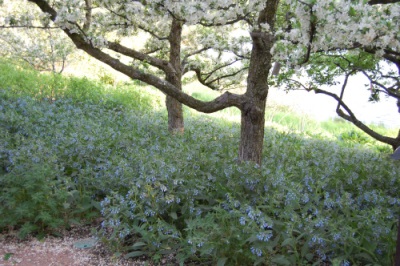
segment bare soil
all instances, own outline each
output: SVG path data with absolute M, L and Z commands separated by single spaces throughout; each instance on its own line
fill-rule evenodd
M 0 266 L 73 266 L 106 266 L 110 265 L 120 266 L 131 265 L 135 266 L 144 265 L 154 265 L 146 261 L 145 257 L 134 260 L 117 257 L 102 244 L 97 242 L 95 246 L 88 248 L 78 248 L 75 244 L 80 241 L 87 239 L 91 239 L 94 237 L 91 233 L 91 226 L 74 227 L 70 230 L 64 230 L 61 237 L 48 236 L 41 240 L 33 237 L 29 237 L 24 240 L 20 240 L 14 231 L 6 234 L 0 234 Z M 161 265 L 174 265 L 171 261 L 163 260 Z

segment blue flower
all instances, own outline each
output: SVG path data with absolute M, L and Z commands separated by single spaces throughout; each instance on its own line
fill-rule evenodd
M 259 257 L 263 256 L 262 255 L 262 251 L 260 249 L 253 247 L 250 248 L 250 249 L 252 253 L 258 256 Z
M 345 260 L 341 263 L 341 266 L 350 266 L 351 265 L 349 261 Z
M 273 236 L 271 232 L 261 232 L 257 234 L 257 239 L 261 241 L 268 242 L 271 238 Z

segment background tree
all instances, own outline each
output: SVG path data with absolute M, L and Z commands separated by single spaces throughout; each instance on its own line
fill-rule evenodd
M 58 29 L 48 29 L 17 29 L 4 29 L 0 31 L 0 42 L 2 46 L 1 56 L 11 58 L 15 60 L 22 61 L 28 64 L 37 70 L 42 71 L 47 71 L 60 74 L 64 71 L 68 61 L 72 60 L 72 54 L 74 50 L 74 47 L 70 40 L 63 37 Z
M 29 14 L 29 6 L 25 5 L 17 5 L 9 1 L 2 1 L 0 8 L 0 15 L 4 18 L 0 31 L 0 42 L 2 46 L 0 53 L 1 56 L 10 58 L 19 61 L 23 61 L 37 70 L 42 71 L 47 71 L 61 74 L 64 70 L 68 61 L 72 60 L 71 56 L 74 50 L 73 44 L 58 27 L 51 26 L 48 17 L 42 17 L 40 13 L 36 12 Z M 36 27 L 30 22 L 35 17 L 41 21 L 40 25 Z M 10 16 L 10 14 L 18 14 L 16 17 Z M 20 24 L 23 24 L 22 28 Z
M 336 113 L 344 119 L 350 122 L 375 139 L 392 146 L 393 150 L 400 146 L 400 133 L 395 137 L 383 136 L 361 121 L 357 117 L 343 99 L 345 91 L 348 86 L 348 80 L 358 74 L 365 76 L 369 82 L 365 86 L 371 91 L 370 101 L 379 101 L 381 94 L 400 100 L 400 47 L 399 43 L 400 37 L 398 30 L 400 25 L 399 8 L 398 1 L 371 1 L 367 4 L 348 1 L 333 2 L 323 1 L 292 1 L 296 8 L 296 12 L 290 14 L 291 20 L 288 24 L 289 31 L 283 33 L 285 41 L 290 40 L 290 44 L 295 52 L 296 59 L 301 69 L 294 69 L 290 63 L 281 61 L 284 69 L 278 78 L 278 84 L 283 85 L 288 89 L 303 89 L 330 96 L 337 101 Z M 339 95 L 321 88 L 323 85 L 333 86 L 341 83 L 341 91 Z M 311 20 L 302 20 L 302 13 L 308 13 Z M 297 78 L 298 74 L 303 75 L 301 81 Z M 336 21 L 337 23 L 331 24 L 327 21 Z
M 38 88 L 38 93 L 42 98 L 52 101 L 56 99 L 57 90 L 62 89 L 62 84 L 59 83 L 60 79 L 59 75 L 63 72 L 68 64 L 75 60 L 73 53 L 75 50 L 74 46 L 70 39 L 57 27 L 51 26 L 48 17 L 40 17 L 40 12 L 36 12 L 36 16 L 40 18 L 41 24 L 37 27 L 30 23 L 33 14 L 27 15 L 29 6 L 25 5 L 17 5 L 6 0 L 0 7 L 0 16 L 8 20 L 8 23 L 4 23 L 0 30 L 0 44 L 2 48 L 0 52 L 0 56 L 7 58 L 20 63 L 26 64 L 39 71 L 51 73 L 52 85 L 48 87 Z M 22 15 L 15 17 L 8 17 L 9 14 L 14 14 L 19 13 Z M 25 21 L 24 26 L 19 25 L 20 21 Z
M 398 4 L 385 8 L 357 1 L 334 1 L 330 0 L 318 1 L 311 0 L 303 1 L 288 0 L 284 1 L 273 0 L 255 1 L 162 1 L 157 0 L 149 1 L 80 1 L 76 0 L 62 1 L 28 0 L 40 8 L 57 26 L 61 27 L 78 48 L 131 78 L 140 80 L 155 87 L 174 99 L 201 112 L 209 113 L 233 106 L 241 109 L 241 137 L 239 151 L 239 160 L 261 163 L 264 129 L 265 106 L 269 87 L 269 75 L 272 59 L 279 61 L 290 68 L 308 63 L 312 55 L 320 53 L 327 54 L 343 52 L 350 50 L 373 48 L 378 58 L 382 58 L 393 46 L 398 46 L 397 25 Z M 200 82 L 214 88 L 224 77 L 235 77 L 234 73 L 242 73 L 242 70 L 247 70 L 246 92 L 240 95 L 227 92 L 210 102 L 199 101 L 182 91 L 177 81 L 186 71 L 193 70 Z M 159 36 L 158 31 L 166 27 L 167 38 L 158 37 L 154 50 L 140 51 L 128 45 L 123 45 L 114 35 L 121 32 L 127 36 L 136 36 L 137 30 L 143 26 L 139 23 L 146 20 L 155 30 L 144 29 L 151 36 Z M 224 31 L 226 40 L 231 36 L 228 31 L 236 28 L 247 28 L 247 38 L 236 38 L 234 44 L 229 41 L 216 43 L 218 34 Z M 213 58 L 224 62 L 222 52 L 229 52 L 234 60 L 218 64 L 210 71 L 208 67 L 216 62 L 207 58 Z M 249 54 L 237 52 L 236 47 L 251 47 Z M 238 70 L 228 73 L 222 70 L 224 66 L 236 66 Z M 189 49 L 184 53 L 183 45 L 194 46 L 198 49 Z M 164 78 L 154 72 L 153 68 L 165 73 Z M 126 62 L 122 56 L 127 56 L 134 60 Z M 201 36 L 193 42 L 192 36 Z M 159 23 L 152 19 L 157 16 Z M 184 35 L 186 29 L 190 34 Z M 138 41 L 137 36 L 132 41 Z M 145 69 L 148 64 L 151 68 Z

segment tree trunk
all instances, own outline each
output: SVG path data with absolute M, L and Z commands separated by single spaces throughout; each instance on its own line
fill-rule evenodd
M 249 103 L 248 108 L 244 108 L 241 113 L 241 134 L 239 152 L 239 161 L 250 161 L 254 162 L 259 165 L 261 165 L 264 135 L 265 119 L 265 100 L 260 100 L 257 104 L 251 105 Z
M 184 121 L 183 114 L 182 105 L 180 102 L 169 96 L 166 96 L 166 104 L 168 115 L 168 130 L 173 134 L 182 134 L 184 131 Z
M 268 93 L 268 73 L 271 66 L 271 56 L 269 50 L 265 49 L 264 45 L 260 46 L 254 43 L 253 47 L 249 69 L 249 73 L 247 81 L 247 90 L 245 94 L 246 102 L 241 109 L 241 137 L 239 151 L 239 161 L 252 161 L 261 166 L 262 153 L 264 136 L 266 100 Z M 266 36 L 260 37 L 263 38 Z
M 265 116 L 266 101 L 269 89 L 268 84 L 268 78 L 272 63 L 271 49 L 274 43 L 273 32 L 265 32 L 255 29 L 251 32 L 251 36 L 253 43 L 250 61 L 247 82 L 247 89 L 245 95 L 245 103 L 241 109 L 241 138 L 239 150 L 239 161 L 252 161 L 259 165 L 261 165 L 264 138 Z M 266 6 L 264 10 L 260 12 L 257 21 L 260 28 L 261 24 L 268 23 L 273 30 L 279 0 L 266 1 Z
M 174 18 L 172 21 L 171 26 L 170 34 L 168 39 L 170 44 L 170 49 L 169 62 L 175 71 L 166 73 L 166 80 L 175 86 L 177 89 L 182 90 L 182 84 L 181 55 L 181 46 L 182 26 L 181 22 Z M 171 97 L 167 95 L 166 98 L 166 104 L 168 115 L 168 130 L 173 134 L 182 134 L 184 131 L 184 123 L 182 103 Z

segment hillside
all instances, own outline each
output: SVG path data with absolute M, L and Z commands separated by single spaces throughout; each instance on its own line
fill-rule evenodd
M 84 78 L 45 75 L 3 62 L 0 66 L 0 229 L 3 234 L 17 231 L 22 238 L 32 235 L 42 237 L 73 225 L 102 221 L 97 230 L 97 238 L 112 251 L 127 258 L 146 256 L 149 261 L 161 262 L 165 256 L 172 256 L 174 261 L 184 264 L 225 265 L 363 265 L 369 264 L 388 265 L 392 263 L 397 232 L 395 226 L 399 212 L 400 167 L 388 158 L 389 149 L 372 141 L 345 123 L 319 123 L 297 115 L 279 106 L 270 106 L 275 115 L 268 113 L 262 166 L 236 162 L 240 128 L 235 110 L 226 110 L 214 115 L 204 115 L 186 109 L 186 130 L 182 136 L 170 136 L 166 129 L 166 114 L 163 105 L 163 96 L 154 90 L 129 81 L 110 85 Z M 211 97 L 202 92 L 195 97 Z

